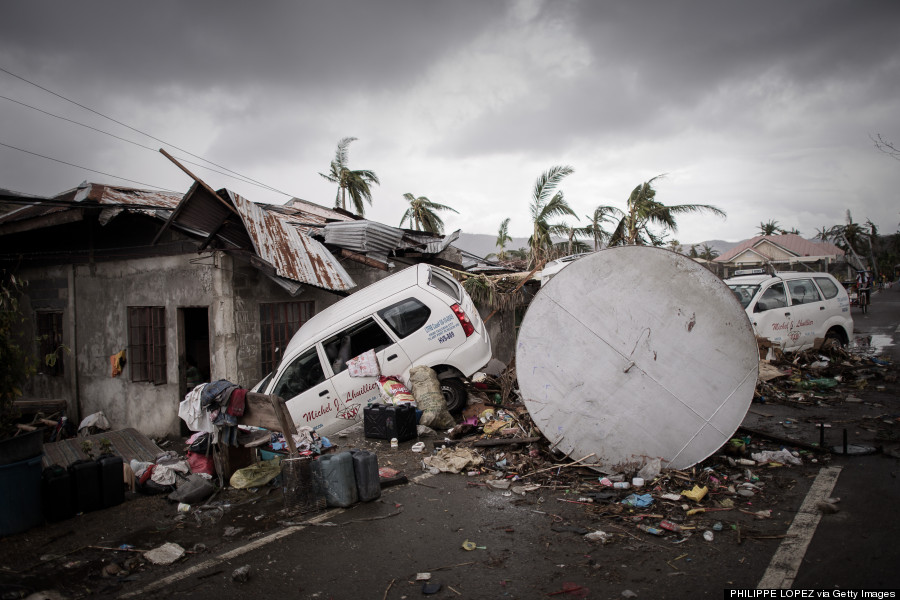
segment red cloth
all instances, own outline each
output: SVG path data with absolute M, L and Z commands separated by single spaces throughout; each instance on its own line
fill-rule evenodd
M 190 469 L 191 473 L 205 473 L 213 476 L 215 473 L 214 461 L 211 455 L 200 454 L 189 451 L 186 451 L 186 456 Z
M 232 392 L 226 413 L 233 416 L 238 417 L 243 416 L 245 409 L 245 405 L 247 390 L 239 387 Z

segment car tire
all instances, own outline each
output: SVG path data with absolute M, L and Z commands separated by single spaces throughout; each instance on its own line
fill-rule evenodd
M 468 400 L 468 391 L 463 381 L 457 378 L 447 378 L 440 381 L 441 391 L 443 395 L 449 412 L 453 414 L 457 414 L 465 408 Z
M 841 347 L 845 346 L 847 342 L 845 342 L 844 337 L 837 329 L 833 328 L 827 332 L 825 336 L 824 343 L 826 344 L 832 341 Z

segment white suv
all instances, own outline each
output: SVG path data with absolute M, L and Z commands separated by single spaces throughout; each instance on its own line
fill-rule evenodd
M 778 272 L 773 275 L 763 273 L 733 277 L 725 281 L 746 311 L 757 336 L 786 351 L 798 351 L 810 348 L 818 348 L 826 339 L 833 339 L 843 345 L 848 343 L 853 332 L 853 322 L 850 312 L 849 298 L 845 289 L 834 277 L 825 273 Z
M 298 330 L 286 348 L 281 362 L 275 371 L 254 387 L 254 391 L 282 396 L 296 425 L 311 427 L 322 435 L 330 435 L 360 420 L 365 405 L 379 400 L 378 376 L 351 377 L 347 364 L 349 359 L 374 349 L 382 374 L 400 377 L 406 384 L 411 366 L 426 365 L 436 370 L 449 409 L 456 412 L 464 407 L 468 396 L 462 378 L 470 377 L 490 361 L 492 353 L 489 335 L 469 295 L 449 273 L 432 265 L 420 264 L 405 269 L 356 292 L 315 315 Z

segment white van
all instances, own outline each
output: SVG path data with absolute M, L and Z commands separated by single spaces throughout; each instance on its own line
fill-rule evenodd
M 277 369 L 255 387 L 257 391 L 283 397 L 297 427 L 311 427 L 321 435 L 330 435 L 361 420 L 364 406 L 379 401 L 378 377 L 351 377 L 346 364 L 349 359 L 374 349 L 382 375 L 397 375 L 406 384 L 411 366 L 426 365 L 436 370 L 449 410 L 456 411 L 465 405 L 467 394 L 462 378 L 468 378 L 488 363 L 492 355 L 490 339 L 481 318 L 468 294 L 448 272 L 430 265 L 420 264 L 405 269 L 356 292 L 315 315 L 300 328 L 291 340 Z
M 763 338 L 786 351 L 797 351 L 819 347 L 826 339 L 833 339 L 844 345 L 848 343 L 852 335 L 854 326 L 850 311 L 850 301 L 845 288 L 829 273 L 778 272 L 773 275 L 763 273 L 735 277 L 724 280 L 746 311 L 758 338 Z

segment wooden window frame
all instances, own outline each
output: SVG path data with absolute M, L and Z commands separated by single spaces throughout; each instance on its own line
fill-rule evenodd
M 128 327 L 129 349 L 127 357 L 132 382 L 149 382 L 155 385 L 162 385 L 167 383 L 166 326 L 165 307 L 128 307 Z
M 273 371 L 278 367 L 286 347 L 297 330 L 315 314 L 315 301 L 294 301 L 288 302 L 259 303 L 260 325 L 260 362 L 261 372 L 263 376 Z

